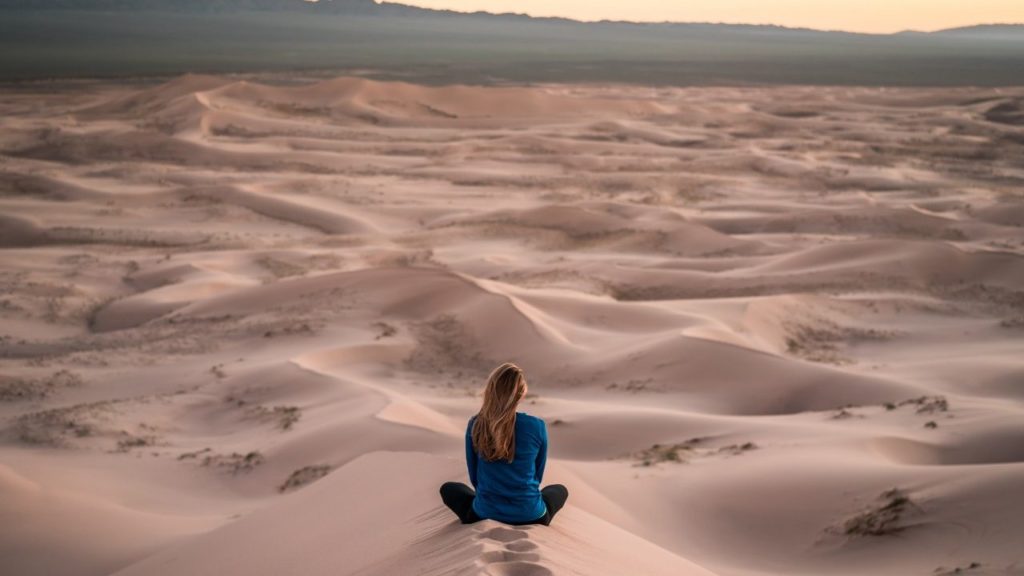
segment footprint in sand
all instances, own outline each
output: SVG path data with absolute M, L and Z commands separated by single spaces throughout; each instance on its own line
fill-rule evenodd
M 508 562 L 535 562 L 540 560 L 540 554 L 528 552 L 518 552 L 507 550 L 492 550 L 481 554 L 480 559 L 483 562 L 488 564 Z
M 541 565 L 525 562 L 508 562 L 510 563 L 493 564 L 487 567 L 487 574 L 494 576 L 553 576 L 553 572 L 549 569 Z
M 507 543 L 523 540 L 528 540 L 529 535 L 527 530 L 500 527 L 496 527 L 481 532 L 476 538 L 483 540 L 493 540 L 498 542 Z
M 505 546 L 506 549 L 517 552 L 527 552 L 538 548 L 537 544 L 525 539 L 507 543 Z
M 499 549 L 484 551 L 477 561 L 485 567 L 485 574 L 492 576 L 553 576 L 553 571 L 537 563 L 541 560 L 541 556 L 537 551 L 538 545 L 530 541 L 528 531 L 519 529 L 497 527 L 480 532 L 477 537 L 479 540 L 490 541 L 503 544 Z

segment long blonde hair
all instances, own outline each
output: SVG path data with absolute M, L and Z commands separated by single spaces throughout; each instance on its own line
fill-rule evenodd
M 526 391 L 526 380 L 522 370 L 513 363 L 504 363 L 492 371 L 485 388 L 483 402 L 472 429 L 472 444 L 477 453 L 487 461 L 505 460 L 509 462 L 513 462 L 515 451 L 515 434 L 516 408 Z

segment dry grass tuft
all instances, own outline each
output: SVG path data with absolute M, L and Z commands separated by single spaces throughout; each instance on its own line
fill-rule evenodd
M 294 471 L 282 485 L 278 489 L 281 493 L 300 488 L 316 481 L 330 473 L 332 467 L 328 465 L 309 465 Z
M 39 400 L 50 396 L 60 389 L 65 388 L 81 386 L 84 381 L 80 376 L 66 369 L 62 369 L 48 376 L 39 378 L 28 378 L 12 377 L 0 375 L 0 402 L 13 402 L 31 400 Z
M 265 457 L 258 451 L 252 451 L 245 454 L 234 452 L 230 454 L 212 454 L 204 457 L 201 462 L 202 467 L 214 467 L 228 471 L 234 475 L 241 473 L 249 473 L 265 462 Z M 179 460 L 183 458 L 179 455 Z
M 907 527 L 903 522 L 905 516 L 909 511 L 918 507 L 905 492 L 896 487 L 881 494 L 876 505 L 846 520 L 842 525 L 842 533 L 848 536 L 882 536 L 894 534 L 905 530 Z
M 685 463 L 694 458 L 719 455 L 739 455 L 758 448 L 754 442 L 747 442 L 739 444 L 733 444 L 717 448 L 702 448 L 701 445 L 709 439 L 705 437 L 694 437 L 683 442 L 668 445 L 654 444 L 649 448 L 633 454 L 632 457 L 639 461 L 634 465 L 647 467 L 666 462 Z

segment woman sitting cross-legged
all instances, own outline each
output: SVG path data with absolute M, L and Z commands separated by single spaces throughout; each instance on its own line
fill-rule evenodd
M 464 524 L 490 519 L 513 525 L 540 524 L 548 525 L 567 500 L 568 492 L 565 486 L 557 484 L 540 489 L 547 455 L 547 434 L 545 422 L 541 419 L 516 410 L 519 402 L 527 393 L 527 383 L 521 368 L 506 362 L 492 372 L 487 383 L 480 412 L 469 419 L 466 434 L 466 456 L 470 481 L 476 490 L 462 483 L 448 482 L 441 486 L 440 493 L 443 501 Z

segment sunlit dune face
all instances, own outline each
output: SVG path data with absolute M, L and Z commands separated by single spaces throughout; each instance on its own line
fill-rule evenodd
M 663 0 L 636 0 L 629 2 L 614 0 L 412 0 L 408 3 L 426 7 L 470 11 L 514 12 L 542 16 L 561 16 L 584 20 L 603 20 L 753 23 L 877 33 L 887 33 L 910 29 L 926 31 L 983 23 L 1004 22 L 1024 22 L 1024 3 L 1019 0 L 978 0 L 970 3 L 959 0 L 831 0 L 825 3 L 818 0 L 714 0 L 679 1 Z

